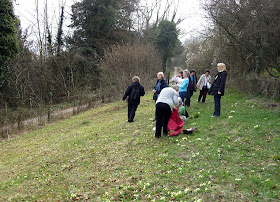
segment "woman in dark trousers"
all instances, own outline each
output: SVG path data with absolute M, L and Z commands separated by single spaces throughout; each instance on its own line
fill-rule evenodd
M 202 97 L 202 103 L 205 103 L 208 91 L 209 90 L 208 87 L 209 86 L 211 81 L 210 70 L 206 70 L 205 73 L 206 74 L 201 75 L 201 76 L 197 84 L 197 86 L 200 90 L 200 94 L 198 100 L 198 102 L 200 102 Z
M 157 81 L 153 90 L 154 96 L 153 95 L 153 100 L 156 102 L 160 93 L 161 93 L 162 89 L 166 88 L 167 86 L 168 88 L 168 85 L 165 80 L 164 78 L 164 74 L 163 72 L 159 72 L 157 75 L 158 80 Z M 154 120 L 155 122 L 157 118 L 155 114 L 155 118 Z
M 196 87 L 197 79 L 195 70 L 191 70 L 190 72 L 189 79 L 189 83 L 187 91 L 187 97 L 185 105 L 188 107 L 190 107 L 190 103 L 191 97 L 192 97 L 194 92 L 196 92 Z
M 166 135 L 168 134 L 167 128 L 170 117 L 173 110 L 174 104 L 177 108 L 179 112 L 179 110 L 178 105 L 179 107 L 178 99 L 179 95 L 178 90 L 179 92 L 179 86 L 177 85 L 173 85 L 172 87 L 164 88 L 159 96 L 157 101 L 156 104 L 156 113 L 157 117 L 156 128 L 155 136 L 156 138 L 160 138 L 163 130 L 163 134 Z
M 140 78 L 138 76 L 134 76 L 132 79 L 133 83 L 128 87 L 123 98 L 125 101 L 128 96 L 128 122 L 134 122 L 134 120 L 135 114 L 139 104 L 140 104 L 140 97 L 145 95 L 145 91 L 143 86 L 138 82 L 140 82 Z
M 226 67 L 224 63 L 219 63 L 217 66 L 218 72 L 212 85 L 208 93 L 209 95 L 213 95 L 214 97 L 215 107 L 215 111 L 212 117 L 219 117 L 220 115 L 221 107 L 220 103 L 222 95 L 223 97 L 224 95 L 225 89 L 225 85 L 227 74 Z

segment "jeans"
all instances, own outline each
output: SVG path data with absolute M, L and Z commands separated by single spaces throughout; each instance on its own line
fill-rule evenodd
M 134 120 L 135 115 L 138 105 L 130 104 L 128 104 L 128 122 L 133 122 Z
M 163 129 L 163 133 L 166 134 L 168 133 L 167 128 L 170 116 L 171 116 L 171 109 L 169 105 L 165 103 L 157 103 L 156 108 L 156 114 L 157 118 L 156 125 L 156 130 L 155 137 L 161 137 L 162 127 Z
M 215 111 L 213 115 L 216 116 L 220 116 L 221 104 L 220 103 L 221 99 L 221 95 L 215 95 L 214 97 L 215 107 Z
M 187 93 L 186 106 L 189 107 L 190 105 L 190 100 L 192 96 L 194 91 L 188 90 Z
M 198 99 L 199 103 L 202 97 L 202 102 L 205 103 L 207 94 L 208 93 L 208 89 L 205 85 L 201 91 L 200 89 L 200 94 Z
M 185 97 L 187 100 L 187 91 L 183 92 L 179 92 L 179 95 L 182 100 L 183 106 L 184 104 Z

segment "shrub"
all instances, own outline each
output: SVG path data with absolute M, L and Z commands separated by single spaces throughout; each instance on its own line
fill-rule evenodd
M 102 72 L 101 79 L 100 92 L 105 93 L 104 97 L 109 97 L 120 98 L 123 93 L 127 87 L 131 82 L 131 78 L 136 75 L 140 77 L 142 85 L 147 89 L 151 89 L 155 83 L 156 77 L 157 72 L 161 70 L 162 65 L 161 60 L 153 45 L 149 44 L 144 44 L 138 41 L 132 44 L 122 45 L 116 45 L 106 50 L 103 59 L 100 63 L 100 68 Z

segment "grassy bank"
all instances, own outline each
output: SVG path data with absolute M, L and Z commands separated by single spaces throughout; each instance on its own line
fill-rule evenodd
M 130 124 L 126 123 L 126 105 L 122 102 L 118 102 L 80 114 L 70 119 L 61 121 L 38 130 L 10 140 L 5 140 L 0 143 L 0 200 L 87 200 L 150 200 L 154 199 L 163 201 L 178 200 L 196 201 L 269 200 L 276 201 L 280 200 L 280 164 L 280 120 L 279 107 L 266 101 L 247 97 L 234 92 L 229 92 L 222 100 L 222 117 L 211 119 L 213 104 L 212 97 L 209 97 L 206 104 L 195 103 L 198 94 L 193 95 L 192 107 L 189 111 L 191 118 L 185 128 L 196 127 L 201 131 L 192 136 L 165 137 L 158 140 L 154 138 L 153 128 L 156 124 L 152 121 L 154 113 L 154 106 L 151 93 L 144 98 L 138 110 L 135 123 Z

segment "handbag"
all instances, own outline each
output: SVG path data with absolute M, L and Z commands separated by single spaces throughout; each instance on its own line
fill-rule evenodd
M 208 81 L 207 83 L 207 88 L 210 89 L 211 87 L 211 85 Z

